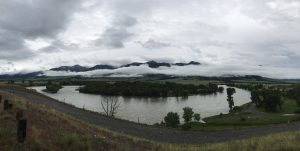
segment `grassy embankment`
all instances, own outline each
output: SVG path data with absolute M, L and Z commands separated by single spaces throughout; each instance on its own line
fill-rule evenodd
M 46 107 L 25 102 L 20 98 L 6 95 L 4 98 L 13 99 L 14 109 L 7 111 L 0 110 L 0 150 L 10 151 L 16 149 L 16 136 L 17 122 L 15 119 L 15 115 L 18 109 L 19 110 L 23 109 L 28 120 L 28 130 L 27 128 L 28 135 L 25 142 L 25 146 L 26 150 L 57 150 L 55 151 L 64 150 L 135 150 L 155 150 L 155 146 L 149 141 L 119 134 L 91 125 L 85 123 L 65 114 L 46 108 Z

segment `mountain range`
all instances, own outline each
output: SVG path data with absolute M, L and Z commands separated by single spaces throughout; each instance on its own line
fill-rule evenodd
M 134 67 L 145 65 L 151 68 L 167 67 L 178 66 L 201 65 L 201 63 L 195 61 L 191 61 L 187 63 L 171 63 L 163 62 L 150 61 L 146 62 L 133 62 L 128 64 L 117 66 L 110 65 L 104 64 L 100 64 L 90 67 L 83 66 L 79 65 L 67 66 L 62 66 L 49 69 L 50 70 L 32 72 L 28 73 L 24 73 L 6 74 L 0 74 L 0 79 L 23 79 L 41 77 L 47 77 L 47 75 L 45 75 L 45 72 L 51 71 L 58 72 L 71 72 L 76 73 L 92 71 L 99 70 L 112 70 L 121 68 Z
M 201 63 L 194 61 L 192 61 L 188 63 L 168 63 L 164 62 L 148 61 L 148 62 L 141 63 L 143 62 L 134 62 L 132 63 L 119 66 L 116 66 L 104 64 L 96 65 L 92 67 L 87 67 L 79 65 L 69 66 L 62 66 L 55 68 L 50 69 L 50 71 L 58 71 L 77 72 L 84 72 L 96 70 L 104 70 L 102 69 L 112 70 L 120 68 L 136 66 L 146 65 L 151 68 L 167 67 L 178 66 L 198 65 L 201 65 Z
M 163 62 L 149 61 L 147 62 L 134 62 L 127 64 L 117 66 L 106 64 L 100 64 L 90 67 L 83 66 L 79 65 L 67 66 L 63 66 L 52 68 L 48 70 L 25 73 L 5 74 L 0 74 L 0 80 L 23 79 L 28 79 L 51 78 L 49 77 L 58 78 L 91 78 L 100 76 L 101 77 L 117 77 L 120 75 L 126 77 L 126 73 L 130 78 L 130 70 L 135 76 L 138 75 L 144 77 L 164 79 L 172 78 L 177 77 L 167 72 L 163 73 L 159 72 L 147 72 L 150 70 L 145 70 L 145 68 L 134 68 L 134 70 L 138 70 L 136 74 L 133 70 L 128 67 L 146 66 L 152 69 L 158 69 L 157 71 L 162 71 L 167 70 L 172 67 L 181 67 L 180 69 L 188 72 L 191 70 L 185 70 L 188 65 L 193 69 L 195 66 L 195 70 L 196 69 L 203 64 L 195 61 L 191 61 L 187 63 L 171 63 Z M 300 79 L 273 79 L 259 76 L 255 75 L 226 75 L 214 76 L 194 75 L 190 76 L 198 79 L 207 80 L 214 80 L 227 81 L 234 80 L 269 81 L 278 81 L 292 83 L 300 83 Z M 129 73 L 124 72 L 120 73 L 120 70 L 115 69 L 126 69 L 121 71 L 128 71 Z M 159 69 L 157 68 L 163 67 L 163 69 Z M 170 69 L 174 71 L 174 68 Z M 88 72 L 90 71 L 96 71 L 94 72 Z M 176 74 L 179 76 L 181 74 Z

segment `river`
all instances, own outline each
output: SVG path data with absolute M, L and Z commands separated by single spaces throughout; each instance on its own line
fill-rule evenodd
M 217 115 L 221 113 L 225 114 L 229 112 L 226 90 L 227 86 L 222 86 L 225 88 L 224 93 L 219 93 L 208 95 L 198 95 L 190 96 L 185 99 L 175 97 L 159 98 L 153 98 L 123 97 L 119 97 L 121 105 L 115 117 L 127 120 L 147 124 L 152 124 L 156 123 L 161 122 L 168 112 L 179 112 L 181 120 L 182 120 L 183 107 L 191 107 L 195 113 L 200 113 L 201 118 Z M 101 106 L 101 99 L 104 98 L 100 95 L 89 94 L 79 93 L 76 89 L 80 86 L 64 86 L 58 93 L 54 94 L 47 93 L 42 91 L 46 86 L 29 87 L 34 89 L 41 93 L 58 100 L 75 106 L 79 108 L 83 108 L 89 110 L 98 112 L 103 113 L 103 110 Z M 250 92 L 242 89 L 236 88 L 236 92 L 233 97 L 235 105 L 238 106 L 242 105 L 251 101 L 250 96 Z

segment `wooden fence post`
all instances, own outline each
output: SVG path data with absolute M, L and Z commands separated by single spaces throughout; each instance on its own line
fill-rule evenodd
M 9 100 L 4 100 L 4 105 L 3 103 L 4 107 L 3 105 L 4 109 L 3 107 L 4 110 L 12 109 L 13 105 Z
M 18 143 L 24 143 L 26 137 L 27 125 L 27 121 L 24 117 L 24 112 L 23 110 L 19 110 L 18 112 L 17 110 L 16 118 L 18 122 L 17 137 Z
M 26 138 L 27 132 L 27 120 L 24 115 L 24 111 L 22 110 L 18 110 L 16 115 L 17 123 L 18 124 L 17 127 L 17 151 L 24 151 L 25 149 L 25 145 L 24 143 Z
M 19 143 L 24 143 L 26 137 L 27 125 L 27 120 L 25 119 L 21 119 L 23 120 L 18 120 L 18 126 L 17 135 L 17 139 Z
M 24 111 L 22 110 L 18 110 L 16 116 L 16 120 L 19 120 L 24 119 Z
M 9 104 L 8 100 L 4 100 L 3 107 L 4 110 L 7 110 L 9 105 L 7 104 Z

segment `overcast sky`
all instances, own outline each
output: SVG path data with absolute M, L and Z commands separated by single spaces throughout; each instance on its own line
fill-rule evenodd
M 147 61 L 151 60 L 173 62 L 188 62 L 192 60 L 203 63 L 206 70 L 210 69 L 209 73 L 231 74 L 258 74 L 266 76 L 282 78 L 300 78 L 300 0 L 295 0 L 0 0 L 0 73 L 8 73 L 43 70 L 58 66 L 78 64 L 88 66 L 104 63 L 118 65 L 135 61 Z M 208 74 L 199 70 L 198 74 Z

